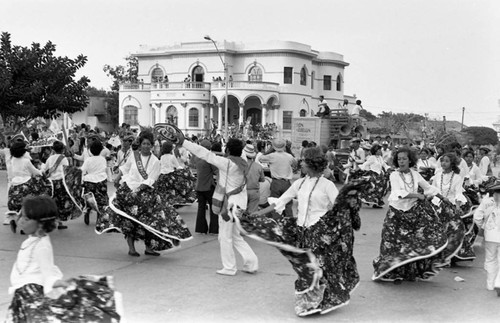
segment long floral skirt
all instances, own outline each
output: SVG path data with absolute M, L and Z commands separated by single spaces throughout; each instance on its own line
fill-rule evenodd
M 193 203 L 196 199 L 196 189 L 195 191 L 196 178 L 192 174 L 188 167 L 182 169 L 178 169 L 168 174 L 161 174 L 154 185 L 155 188 L 165 201 L 172 205 L 179 205 Z
M 52 185 L 50 181 L 40 176 L 34 176 L 29 180 L 25 183 L 18 185 L 11 185 L 8 192 L 8 207 L 9 211 L 19 212 L 22 207 L 22 202 L 24 198 L 31 195 L 34 196 L 45 195 L 52 196 Z
M 92 182 L 84 181 L 83 188 L 84 186 L 84 194 L 92 194 L 95 200 L 96 207 L 98 212 L 98 217 L 109 204 L 109 199 L 107 189 L 107 180 L 104 180 L 96 183 Z
M 16 290 L 8 310 L 6 322 L 23 323 L 68 322 L 120 322 L 123 314 L 121 310 L 121 294 L 115 291 L 112 282 L 112 277 L 108 276 L 81 276 L 70 280 L 70 287 L 64 288 L 61 295 L 56 298 L 49 298 L 44 295 L 43 286 L 36 284 L 28 284 Z
M 440 207 L 436 208 L 428 200 L 419 201 L 407 212 L 390 207 L 384 222 L 380 247 L 380 255 L 373 262 L 374 269 L 373 280 L 387 280 L 392 281 L 401 279 L 413 281 L 419 279 L 428 279 L 438 273 L 441 267 L 449 263 L 452 257 L 457 253 L 461 246 L 465 231 L 459 215 L 453 212 L 453 206 L 442 202 Z
M 383 200 L 388 190 L 388 183 L 389 183 L 387 174 L 383 170 L 380 175 L 372 171 L 357 170 L 351 172 L 349 176 L 349 181 L 357 180 L 361 177 L 369 177 L 372 185 L 365 190 L 360 193 L 361 201 L 366 204 L 372 205 L 376 205 L 381 206 L 385 204 Z
M 159 194 L 152 188 L 148 187 L 141 190 L 132 191 L 125 182 L 120 187 L 110 201 L 109 205 L 104 211 L 102 215 L 98 217 L 96 224 L 96 232 L 99 234 L 109 231 L 118 231 L 123 233 L 126 238 L 131 238 L 135 240 L 144 240 L 147 248 L 157 251 L 169 249 L 180 244 L 180 241 L 185 241 L 192 238 L 191 234 L 183 220 L 171 205 L 164 203 Z
M 473 219 L 474 210 L 477 208 L 477 205 L 471 205 L 473 204 L 471 200 L 468 195 L 464 194 L 467 198 L 467 202 L 461 207 L 463 214 L 461 218 L 466 231 L 464 236 L 462 245 L 460 249 L 456 255 L 452 260 L 453 262 L 460 261 L 473 261 L 476 257 L 475 252 L 473 246 L 476 238 L 477 232 Z
M 295 311 L 297 315 L 302 316 L 320 312 L 325 313 L 347 304 L 350 299 L 350 294 L 359 283 L 359 276 L 355 260 L 353 256 L 353 246 L 354 238 L 350 208 L 339 208 L 335 208 L 328 212 L 315 224 L 308 228 L 298 227 L 295 218 L 283 217 L 278 222 L 265 216 L 250 216 L 246 214 L 236 219 L 237 225 L 242 232 L 252 238 L 274 246 L 286 257 L 299 277 L 295 283 Z M 355 212 L 360 211 L 358 206 Z

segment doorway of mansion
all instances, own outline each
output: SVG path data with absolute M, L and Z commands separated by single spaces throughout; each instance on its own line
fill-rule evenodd
M 251 119 L 250 123 L 254 129 L 257 124 L 261 123 L 262 117 L 262 110 L 258 108 L 249 108 L 246 113 L 246 117 L 245 121 L 249 119 L 247 118 L 251 118 Z

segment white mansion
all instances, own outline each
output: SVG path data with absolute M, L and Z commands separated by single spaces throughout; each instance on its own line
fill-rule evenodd
M 205 134 L 211 127 L 211 120 L 215 121 L 221 126 L 225 123 L 225 99 L 226 91 L 223 61 L 228 65 L 228 106 L 230 123 L 240 124 L 250 118 L 252 124 L 276 123 L 281 136 L 286 138 L 290 137 L 292 117 L 309 116 L 317 112 L 319 95 L 323 95 L 331 109 L 335 108 L 347 98 L 352 106 L 356 97 L 344 96 L 344 68 L 349 65 L 343 59 L 343 55 L 332 52 L 321 52 L 311 49 L 309 45 L 287 41 L 275 41 L 252 43 L 216 42 L 221 58 L 211 41 L 184 43 L 168 47 L 141 47 L 135 55 L 138 59 L 138 84 L 121 84 L 119 96 L 119 122 L 133 125 L 151 126 L 156 123 L 169 122 L 176 124 L 183 132 L 190 134 Z

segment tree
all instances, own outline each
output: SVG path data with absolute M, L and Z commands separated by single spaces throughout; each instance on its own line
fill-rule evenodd
M 497 133 L 494 129 L 487 127 L 467 127 L 462 132 L 469 134 L 472 138 L 470 144 L 475 145 L 497 145 L 499 142 Z
M 377 117 L 370 112 L 364 109 L 363 108 L 360 112 L 360 116 L 364 118 L 368 121 L 372 121 L 376 120 Z
M 88 100 L 85 90 L 89 82 L 88 78 L 84 76 L 75 81 L 75 73 L 87 63 L 87 56 L 80 55 L 75 59 L 64 57 L 55 56 L 56 45 L 49 41 L 43 47 L 36 43 L 32 43 L 31 47 L 13 46 L 11 42 L 11 35 L 5 31 L 1 36 L 0 45 L 0 115 L 5 123 L 10 125 L 13 131 L 17 132 L 30 121 L 39 117 L 47 119 L 57 117 L 66 112 L 71 114 L 82 110 L 86 108 Z
M 107 64 L 103 66 L 103 70 L 108 77 L 112 77 L 113 81 L 111 88 L 112 91 L 108 93 L 106 102 L 108 103 L 107 107 L 108 111 L 107 111 L 110 116 L 113 123 L 118 125 L 119 119 L 119 88 L 120 84 L 125 82 L 132 83 L 138 83 L 138 61 L 137 57 L 130 55 L 125 58 L 126 62 L 126 66 L 120 65 L 113 67 Z
M 120 65 L 113 67 L 107 64 L 103 66 L 103 70 L 107 76 L 113 78 L 113 83 L 111 87 L 111 91 L 119 91 L 119 87 L 120 83 L 126 83 L 124 82 L 134 83 L 138 83 L 138 59 L 134 56 L 130 55 L 124 59 L 127 61 L 126 66 Z

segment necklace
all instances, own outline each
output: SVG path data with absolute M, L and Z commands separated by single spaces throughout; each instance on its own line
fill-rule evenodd
M 20 269 L 18 263 L 16 259 L 15 268 L 19 275 L 23 275 L 29 267 L 31 264 L 33 257 L 34 251 L 36 246 L 41 240 L 41 238 L 39 237 L 24 248 L 20 248 L 20 250 L 25 250 L 31 247 L 31 250 L 30 250 L 28 262 L 23 270 Z
M 410 171 L 410 181 L 408 182 L 406 181 L 406 177 L 404 172 L 399 171 L 400 176 L 404 183 L 404 185 L 405 191 L 410 192 L 410 193 L 414 191 L 414 187 L 415 188 L 413 175 L 412 175 Z
M 451 177 L 448 183 L 446 184 L 444 184 L 444 172 L 441 173 L 441 177 L 440 190 L 443 195 L 443 186 L 449 185 L 448 188 L 448 190 L 444 196 L 447 197 L 450 192 L 452 185 L 453 178 L 455 173 L 453 172 L 452 171 Z

